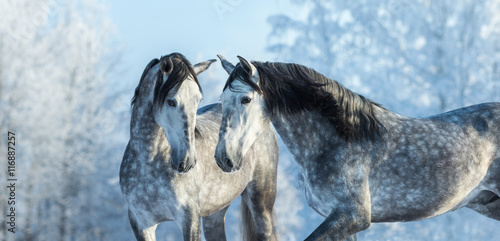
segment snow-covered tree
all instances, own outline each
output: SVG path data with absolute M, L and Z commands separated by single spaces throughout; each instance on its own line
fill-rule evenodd
M 419 115 L 436 113 L 480 102 L 498 100 L 499 79 L 498 66 L 500 49 L 499 42 L 498 1 L 400 1 L 317 1 L 295 0 L 295 4 L 301 5 L 310 12 L 305 19 L 295 19 L 286 15 L 271 16 L 268 21 L 272 26 L 270 51 L 276 53 L 279 60 L 303 63 L 312 67 L 332 78 L 336 79 L 356 91 L 364 94 L 403 114 Z
M 108 159 L 114 144 L 105 137 L 115 126 L 112 121 L 121 122 L 117 113 L 110 109 L 114 107 L 106 97 L 106 84 L 118 58 L 117 50 L 111 46 L 109 36 L 112 26 L 105 14 L 105 5 L 97 1 L 20 0 L 16 1 L 2 0 L 0 11 L 0 95 L 2 151 L 6 140 L 5 134 L 9 131 L 15 132 L 18 139 L 16 173 L 18 180 L 16 192 L 16 238 L 24 240 L 110 240 L 102 226 L 122 221 L 127 214 L 117 203 L 121 198 L 117 182 L 110 181 L 117 175 L 120 158 Z M 0 239 L 7 240 L 15 236 L 1 225 Z M 117 230 L 128 228 L 126 223 L 119 223 Z M 5 205 L 2 201 L 2 216 L 5 217 Z M 7 165 L 1 157 L 2 171 Z M 5 188 L 0 191 L 2 197 L 6 197 Z M 5 171 L 0 176 L 5 181 Z

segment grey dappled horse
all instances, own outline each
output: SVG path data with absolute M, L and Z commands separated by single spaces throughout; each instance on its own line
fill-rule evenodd
M 299 165 L 299 181 L 309 205 L 326 219 L 306 240 L 333 240 L 356 239 L 356 233 L 368 228 L 371 222 L 415 221 L 432 217 L 464 207 L 468 207 L 490 218 L 500 220 L 500 103 L 488 103 L 463 108 L 427 118 L 411 118 L 398 115 L 355 93 L 309 68 L 296 64 L 261 62 L 249 62 L 239 56 L 240 62 L 236 67 L 220 56 L 224 69 L 230 74 L 222 95 L 223 115 L 216 154 L 217 162 L 221 165 L 242 165 L 244 152 L 236 143 L 251 145 L 272 122 Z
M 222 115 L 220 104 L 209 105 L 196 111 L 202 94 L 196 75 L 208 68 L 214 59 L 193 66 L 180 54 L 174 53 L 160 59 L 154 59 L 148 64 L 143 73 L 132 103 L 130 139 L 124 155 L 120 170 L 120 183 L 122 192 L 128 205 L 130 222 L 137 240 L 155 240 L 155 230 L 158 223 L 175 220 L 181 229 L 185 240 L 201 240 L 200 217 L 203 217 L 204 234 L 207 240 L 226 240 L 224 228 L 225 215 L 230 203 L 241 194 L 242 198 L 241 210 L 244 228 L 243 238 L 265 240 L 275 239 L 273 209 L 276 192 L 276 177 L 278 157 L 278 148 L 276 138 L 272 129 L 268 128 L 247 153 L 240 171 L 226 174 L 218 167 L 213 156 L 218 136 L 218 131 Z

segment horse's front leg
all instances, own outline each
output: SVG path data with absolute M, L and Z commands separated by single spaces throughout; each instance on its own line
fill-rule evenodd
M 201 220 L 200 222 L 201 217 L 197 205 L 189 205 L 184 208 L 182 215 L 178 220 L 178 224 L 179 224 L 183 234 L 184 241 L 201 241 Z
M 258 188 L 264 183 L 250 183 L 242 194 L 241 210 L 243 229 L 243 236 L 247 237 L 248 241 L 253 239 L 260 240 L 273 241 L 278 240 L 275 224 L 275 217 L 273 211 L 274 204 L 276 195 L 275 184 L 270 184 L 265 191 L 264 188 Z M 269 184 L 273 182 L 265 182 Z
M 133 231 L 135 236 L 138 241 L 156 241 L 155 232 L 157 225 L 153 225 L 146 227 L 145 225 L 141 225 L 137 217 L 134 213 L 129 210 L 129 220 Z
M 229 206 L 226 207 L 208 216 L 204 217 L 203 218 L 203 230 L 205 238 L 208 241 L 226 241 L 225 226 L 225 219 L 226 213 L 229 207 Z
M 316 240 L 333 241 L 337 241 L 346 240 L 353 241 L 357 240 L 356 237 L 356 233 L 362 231 L 366 229 L 370 226 L 370 222 L 366 216 L 367 215 L 356 216 L 359 214 L 345 213 L 345 209 L 341 211 L 332 211 L 332 212 L 319 227 L 318 227 L 304 240 L 309 241 Z
M 308 241 L 317 240 L 330 240 L 334 241 L 349 240 L 356 240 L 356 233 L 367 229 L 371 223 L 371 206 L 369 189 L 367 180 L 353 179 L 351 176 L 337 179 L 334 183 L 339 184 L 343 183 L 345 185 L 332 185 L 337 188 L 331 193 L 331 197 L 328 201 L 334 204 L 331 211 L 324 221 L 313 232 L 306 240 Z

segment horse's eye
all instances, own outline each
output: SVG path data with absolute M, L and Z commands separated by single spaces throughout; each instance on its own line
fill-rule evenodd
M 247 97 L 243 97 L 241 101 L 242 104 L 247 104 L 251 102 L 251 98 Z
M 167 104 L 172 107 L 175 107 L 176 106 L 176 102 L 173 100 L 169 99 L 168 101 L 167 99 Z

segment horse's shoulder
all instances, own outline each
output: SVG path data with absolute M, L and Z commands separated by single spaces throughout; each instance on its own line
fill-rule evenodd
M 219 126 L 222 118 L 222 105 L 219 103 L 214 103 L 216 104 L 211 104 L 198 109 L 197 114 L 197 121 L 206 122 L 214 122 L 218 124 Z

